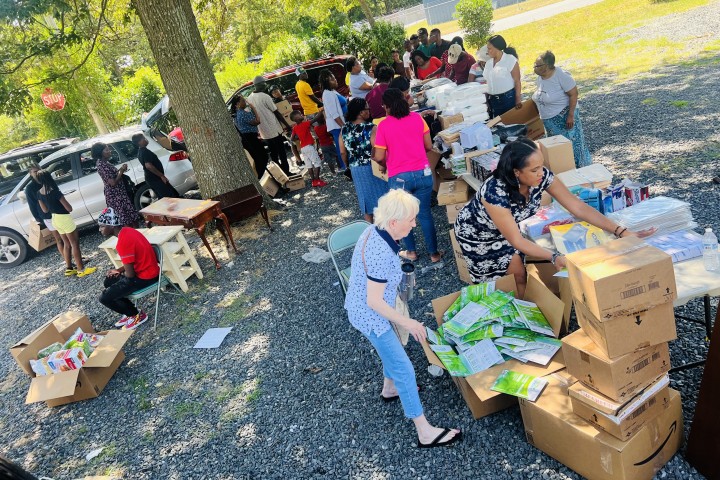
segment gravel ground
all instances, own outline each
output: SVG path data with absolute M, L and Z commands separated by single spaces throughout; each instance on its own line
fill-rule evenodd
M 216 234 L 214 240 L 223 268 L 217 272 L 195 235 L 188 236 L 206 275 L 203 281 L 192 280 L 188 300 L 164 300 L 158 331 L 145 324 L 125 347 L 127 358 L 99 398 L 51 409 L 42 404 L 24 405 L 28 381 L 8 354 L 0 355 L 0 452 L 36 474 L 61 479 L 100 475 L 137 479 L 370 478 L 576 479 L 580 476 L 526 443 L 518 406 L 475 421 L 449 377 L 430 377 L 421 347 L 411 341 L 408 350 L 424 389 L 421 395 L 428 418 L 437 424 L 463 428 L 465 439 L 452 448 L 421 451 L 414 449 L 413 429 L 398 405 L 384 405 L 377 397 L 381 387 L 380 363 L 366 341 L 348 324 L 342 305 L 342 297 L 331 262 L 315 265 L 299 258 L 311 246 L 324 247 L 329 230 L 359 216 L 352 185 L 337 176 L 322 190 L 306 189 L 286 197 L 290 207 L 273 219 L 275 231 L 270 234 L 257 219 L 234 227 L 241 253 L 229 255 Z M 583 120 L 593 157 L 616 173 L 650 183 L 653 194 L 668 194 L 691 202 L 698 224 L 719 227 L 718 188 L 707 180 L 720 169 L 720 97 L 708 94 L 719 87 L 715 60 L 692 69 L 666 68 L 656 76 L 620 85 L 613 92 L 596 90 L 583 99 Z M 0 330 L 4 349 L 54 315 L 72 308 L 87 312 L 97 329 L 109 328 L 115 317 L 96 301 L 102 282 L 100 273 L 84 279 L 62 277 L 62 266 L 55 251 L 44 251 L 12 271 L 0 271 Z M 415 317 L 432 326 L 431 299 L 460 289 L 451 257 L 444 268 L 419 277 L 419 292 L 410 307 Z M 671 343 L 672 362 L 676 365 L 703 358 L 707 351 L 703 327 L 678 319 L 679 339 Z M 672 375 L 672 386 L 682 393 L 687 436 L 692 420 L 702 367 Z M 232 325 L 233 330 L 218 350 L 196 351 L 191 347 L 207 328 Z M 703 478 L 685 461 L 682 450 L 658 473 L 658 478 Z M 102 237 L 91 229 L 82 236 L 82 249 L 95 266 L 109 267 L 105 255 L 96 249 Z M 442 249 L 451 252 L 445 209 L 433 209 Z M 697 300 L 677 312 L 699 316 L 703 307 Z M 87 453 L 102 446 L 103 452 L 91 461 L 84 460 Z M 670 103 L 681 100 L 690 102 L 681 108 Z M 429 263 L 426 254 L 418 266 Z

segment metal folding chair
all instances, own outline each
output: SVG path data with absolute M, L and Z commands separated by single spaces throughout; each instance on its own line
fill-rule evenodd
M 347 224 L 337 227 L 329 234 L 327 241 L 327 247 L 339 278 L 343 293 L 346 294 L 351 273 L 351 266 L 341 268 L 338 262 L 337 255 L 344 251 L 354 247 L 363 231 L 371 224 L 364 220 L 357 220 Z
M 158 281 L 144 288 L 134 292 L 127 297 L 137 305 L 139 300 L 156 292 L 155 312 L 154 319 L 154 325 L 153 329 L 156 329 L 159 311 L 159 303 L 162 290 L 163 287 L 169 284 L 175 289 L 175 292 L 167 291 L 166 293 L 174 295 L 179 295 L 185 297 L 185 295 L 164 273 L 163 268 L 164 252 L 158 245 L 152 245 L 158 261 L 160 273 L 158 277 Z

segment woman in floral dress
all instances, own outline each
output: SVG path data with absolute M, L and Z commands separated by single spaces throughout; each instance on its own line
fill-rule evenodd
M 373 211 L 377 207 L 379 198 L 388 192 L 388 183 L 375 176 L 372 171 L 372 155 L 371 136 L 374 126 L 370 119 L 370 110 L 366 100 L 361 98 L 355 98 L 349 101 L 346 117 L 346 122 L 341 130 L 339 146 L 343 161 L 350 167 L 353 182 L 355 186 L 361 211 L 366 221 L 373 223 Z
M 655 229 L 635 233 L 620 226 L 591 207 L 572 194 L 565 185 L 543 166 L 543 157 L 537 145 L 531 140 L 522 137 L 516 141 L 508 143 L 503 150 L 497 168 L 472 199 L 458 214 L 454 229 L 457 240 L 467 264 L 471 278 L 476 283 L 489 281 L 507 275 L 514 275 L 519 299 L 524 296 L 527 275 L 524 263 L 524 256 L 529 255 L 552 262 L 559 270 L 566 265 L 564 256 L 539 246 L 521 235 L 518 223 L 534 215 L 539 210 L 542 193 L 546 190 L 572 215 L 619 237 L 652 235 Z
M 96 160 L 97 171 L 103 182 L 104 186 L 104 193 L 107 206 L 113 209 L 120 219 L 122 225 L 137 228 L 138 224 L 139 216 L 129 196 L 123 180 L 123 175 L 127 170 L 127 165 L 123 164 L 119 169 L 114 166 L 108 161 L 112 153 L 110 147 L 103 143 L 99 142 L 92 145 L 91 150 L 92 158 Z

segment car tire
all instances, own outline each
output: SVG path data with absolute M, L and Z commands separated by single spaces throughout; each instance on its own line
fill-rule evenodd
M 157 196 L 150 186 L 147 184 L 142 184 L 137 187 L 135 194 L 133 199 L 135 207 L 138 211 L 148 206 L 158 200 Z
M 13 268 L 19 265 L 26 259 L 29 247 L 23 236 L 11 230 L 1 229 L 0 232 L 0 268 L 5 269 Z

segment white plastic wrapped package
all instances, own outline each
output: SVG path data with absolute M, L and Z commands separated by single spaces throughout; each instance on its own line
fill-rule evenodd
M 493 146 L 493 142 L 492 133 L 486 125 L 482 123 L 476 123 L 460 131 L 460 143 L 464 149 L 470 149 L 474 148 L 483 149 L 491 149 Z
M 486 112 L 481 112 L 483 113 L 478 113 L 468 117 L 468 121 L 475 123 L 484 123 L 488 121 L 489 119 L 489 114 Z
M 487 88 L 483 88 L 483 86 L 478 83 L 467 83 L 459 86 L 452 91 L 452 100 L 463 99 L 472 99 L 476 101 L 476 102 L 485 103 L 486 99 L 484 93 L 486 93 Z
M 450 84 L 456 86 L 453 81 L 445 77 L 441 77 L 429 81 L 424 84 L 423 89 L 427 90 Z
M 458 113 L 462 113 L 471 116 L 487 112 L 487 105 L 483 103 L 479 103 L 472 99 L 464 99 L 460 100 L 453 100 L 447 103 L 443 111 L 443 115 L 454 115 Z
M 531 238 L 536 238 L 550 233 L 550 226 L 570 224 L 575 221 L 573 216 L 558 204 L 554 204 L 549 206 L 541 208 L 531 217 L 519 223 L 520 231 Z
M 456 87 L 454 83 L 450 83 L 434 88 L 425 90 L 425 95 L 427 99 L 427 105 L 434 106 L 440 109 L 438 104 L 439 98 L 437 97 L 443 96 L 445 92 L 452 89 Z
M 682 230 L 690 230 L 698 226 L 694 221 L 689 203 L 677 199 L 663 196 L 658 196 L 626 208 L 617 212 L 609 213 L 608 217 L 623 227 L 633 231 L 640 231 L 653 227 L 657 228 L 657 234 L 664 234 Z

